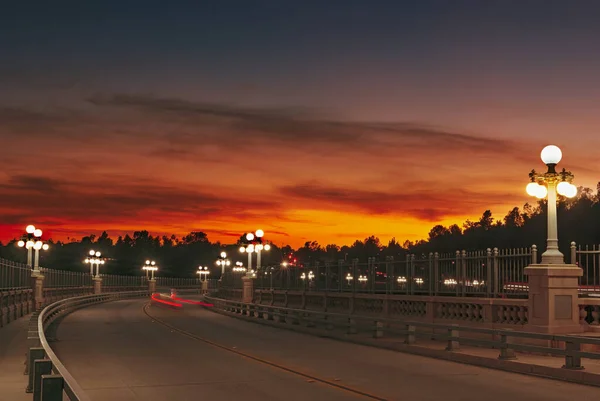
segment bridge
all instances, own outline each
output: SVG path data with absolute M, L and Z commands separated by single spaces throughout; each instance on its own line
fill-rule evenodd
M 255 283 L 249 303 L 245 298 L 249 289 L 189 279 L 160 279 L 150 280 L 104 275 L 100 286 L 88 276 L 44 269 L 32 278 L 29 267 L 2 260 L 0 266 L 10 272 L 11 282 L 23 284 L 0 290 L 0 392 L 2 400 L 71 401 L 192 399 L 229 400 L 239 397 L 249 400 L 335 400 L 368 399 L 377 400 L 424 399 L 479 400 L 482 396 L 492 400 L 563 400 L 569 397 L 600 396 L 600 340 L 596 336 L 598 299 L 578 297 L 578 333 L 541 332 L 530 325 L 529 299 L 432 294 L 331 291 L 327 286 L 303 286 L 280 289 Z

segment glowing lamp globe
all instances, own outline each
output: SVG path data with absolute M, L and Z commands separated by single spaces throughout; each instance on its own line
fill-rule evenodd
M 538 185 L 538 187 L 537 191 L 535 195 L 537 198 L 542 199 L 546 197 L 548 192 L 546 187 L 541 185 Z
M 254 252 L 255 248 L 253 245 L 249 245 L 246 249 L 246 252 L 250 253 Z
M 49 245 L 47 244 L 43 244 L 42 247 L 43 250 L 47 250 L 49 249 Z
M 25 242 L 21 240 L 20 241 L 19 240 L 17 244 L 19 247 L 23 247 L 25 246 Z
M 271 247 L 269 244 L 265 244 L 264 247 L 264 249 L 265 251 L 269 251 Z
M 548 145 L 543 149 L 541 153 L 541 157 L 542 161 L 546 164 L 558 164 L 562 158 L 562 151 L 557 146 L 553 145 Z
M 226 252 L 221 252 L 220 255 L 221 258 L 225 258 L 226 256 Z
M 33 234 L 35 230 L 35 226 L 31 225 L 28 225 L 26 228 L 26 232 L 29 234 Z
M 259 239 L 260 238 L 264 236 L 264 231 L 260 229 L 256 231 L 256 235 Z
M 34 246 L 34 242 L 32 241 L 27 241 L 26 244 L 26 248 L 29 249 L 33 247 Z
M 38 238 L 42 236 L 42 230 L 40 229 L 35 229 L 33 233 L 35 237 L 39 237 Z
M 537 192 L 538 194 L 538 188 L 539 186 L 540 185 L 535 182 L 530 182 L 526 187 L 526 191 L 529 196 L 536 196 Z
M 248 233 L 246 234 L 246 238 L 248 241 L 252 241 L 254 238 L 254 234 L 250 233 Z
M 558 194 L 565 196 L 568 192 L 570 188 L 571 184 L 565 181 L 558 183 L 557 187 L 556 187 Z
M 569 186 L 566 190 L 565 194 L 563 195 L 566 196 L 568 198 L 572 198 L 576 196 L 577 194 L 577 187 L 571 184 L 569 184 Z
M 257 251 L 261 251 L 263 249 L 263 245 L 261 244 L 260 244 L 256 245 L 256 247 Z
M 156 265 L 156 263 L 157 262 L 153 261 L 151 263 L 152 266 Z
M 246 248 L 242 246 L 239 248 L 239 250 L 242 254 L 243 253 L 246 251 Z
M 99 252 L 95 252 L 95 256 L 98 257 L 102 256 L 101 255 L 101 253 Z
M 42 247 L 43 243 L 40 241 L 36 241 L 34 245 L 34 249 L 36 250 L 40 250 Z
M 95 251 L 94 250 L 90 250 L 89 253 L 90 256 L 94 256 L 95 255 Z

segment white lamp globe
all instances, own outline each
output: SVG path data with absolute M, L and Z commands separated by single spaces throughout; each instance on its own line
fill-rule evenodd
M 26 244 L 26 248 L 28 249 L 33 248 L 34 244 L 34 242 L 32 241 L 27 241 Z
M 265 244 L 264 246 L 264 250 L 267 251 L 269 251 L 271 247 L 270 244 Z
M 546 187 L 541 185 L 539 185 L 537 191 L 537 192 L 535 195 L 537 198 L 542 199 L 546 197 L 548 192 Z
M 23 240 L 19 240 L 21 241 L 18 241 L 17 245 L 20 247 L 24 247 L 25 246 L 25 242 Z
M 220 255 L 221 258 L 225 258 L 226 256 L 226 252 L 221 252 Z
M 547 145 L 541 152 L 541 157 L 542 161 L 546 164 L 558 164 L 562 158 L 562 151 L 557 146 L 553 145 Z
M 248 233 L 246 234 L 246 238 L 248 241 L 252 241 L 254 238 L 254 234 L 250 233 Z
M 95 256 L 98 257 L 102 256 L 100 255 L 102 254 L 98 251 L 99 252 L 95 252 Z
M 260 251 L 263 249 L 263 245 L 262 244 L 258 244 L 257 246 L 256 244 L 256 248 L 259 252 Z
M 43 244 L 42 248 L 43 250 L 47 250 L 49 249 L 49 245 L 47 244 Z
M 535 182 L 530 182 L 526 187 L 526 191 L 529 196 L 536 196 L 537 192 L 538 194 L 538 188 L 539 186 L 540 185 Z
M 577 187 L 571 184 L 569 184 L 569 186 L 566 190 L 565 194 L 563 195 L 566 196 L 568 198 L 572 198 L 576 196 L 577 194 Z
M 246 251 L 246 248 L 243 246 L 242 245 L 239 249 L 240 252 L 243 253 Z
M 39 237 L 38 238 L 42 236 L 42 230 L 40 229 L 35 229 L 33 233 L 35 237 Z
M 256 232 L 256 236 L 259 238 L 263 237 L 264 235 L 264 231 L 260 229 L 259 228 Z
M 34 249 L 36 250 L 40 250 L 42 247 L 43 243 L 40 241 L 36 241 L 34 244 Z
M 28 225 L 26 228 L 26 232 L 29 234 L 33 234 L 35 230 L 35 226 L 31 225 Z
M 568 192 L 570 190 L 571 184 L 565 181 L 561 181 L 563 182 L 558 183 L 557 187 L 556 187 L 558 194 L 565 196 Z
M 250 245 L 246 248 L 246 252 L 250 253 L 254 252 L 255 248 L 252 244 Z
M 95 251 L 94 250 L 90 250 L 89 253 L 90 256 L 94 256 L 95 255 Z

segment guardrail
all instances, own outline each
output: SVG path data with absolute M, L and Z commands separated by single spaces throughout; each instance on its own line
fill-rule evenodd
M 94 304 L 124 299 L 148 296 L 148 291 L 131 291 L 82 296 L 63 299 L 47 306 L 37 315 L 33 314 L 30 324 L 28 338 L 30 345 L 26 363 L 26 371 L 29 375 L 28 387 L 26 391 L 34 394 L 34 400 L 45 401 L 62 401 L 64 392 L 70 401 L 90 401 L 90 399 L 61 362 L 51 348 L 45 335 L 45 331 L 50 324 L 60 317 L 84 307 Z
M 583 351 L 583 347 L 600 346 L 600 339 L 567 335 L 553 335 L 504 329 L 488 329 L 454 324 L 448 325 L 380 317 L 318 311 L 239 302 L 206 296 L 206 300 L 214 304 L 213 311 L 267 320 L 276 323 L 300 325 L 313 329 L 322 329 L 331 333 L 337 329 L 342 329 L 344 335 L 354 336 L 365 332 L 376 339 L 386 337 L 400 339 L 407 345 L 415 345 L 418 338 L 445 341 L 447 351 L 457 351 L 461 344 L 495 349 L 499 349 L 499 359 L 518 359 L 514 351 L 523 351 L 565 357 L 564 369 L 583 369 L 581 358 L 600 359 L 600 353 Z

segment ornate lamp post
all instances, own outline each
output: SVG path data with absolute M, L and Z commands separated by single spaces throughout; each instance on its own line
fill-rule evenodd
M 222 252 L 220 253 L 220 257 L 216 262 L 217 266 L 221 266 L 221 277 L 222 279 L 225 273 L 225 268 L 226 266 L 230 266 L 231 262 L 226 258 L 227 256 L 226 252 Z
M 240 252 L 244 253 L 244 252 L 248 253 L 248 273 L 252 268 L 252 253 L 257 252 L 257 266 L 256 271 L 260 270 L 261 264 L 261 251 L 269 251 L 271 247 L 268 243 L 263 244 L 264 230 L 259 229 L 254 233 L 246 233 L 245 237 L 249 244 L 245 246 L 240 247 Z
M 153 260 L 146 260 L 144 266 L 143 264 L 142 270 L 146 271 L 146 279 L 148 280 L 151 278 L 149 277 L 151 270 L 153 273 L 155 269 L 152 268 L 156 267 L 156 262 Z
M 84 263 L 89 264 L 90 264 L 90 275 L 93 277 L 99 277 L 99 266 L 105 264 L 105 260 L 101 259 L 100 260 L 101 252 L 92 250 L 90 250 L 89 253 L 89 257 L 84 260 Z M 96 273 L 94 276 L 94 265 L 96 265 Z
M 545 147 L 541 153 L 541 158 L 548 170 L 544 173 L 538 173 L 533 169 L 529 175 L 531 180 L 526 189 L 528 194 L 542 199 L 547 196 L 548 206 L 547 249 L 542 255 L 540 264 L 534 263 L 525 268 L 524 272 L 528 277 L 528 327 L 530 331 L 554 334 L 575 333 L 583 331 L 579 320 L 579 285 L 578 281 L 582 274 L 582 269 L 573 264 L 565 264 L 563 255 L 558 249 L 557 210 L 557 193 L 566 197 L 575 197 L 578 191 L 571 183 L 574 177 L 572 173 L 565 170 L 557 171 L 556 166 L 562 158 L 562 152 L 558 147 L 551 145 Z
M 564 255 L 559 251 L 558 244 L 557 221 L 557 193 L 566 197 L 571 198 L 577 195 L 577 188 L 571 183 L 574 177 L 572 173 L 563 169 L 559 172 L 556 171 L 556 166 L 562 158 L 562 152 L 557 146 L 549 145 L 544 148 L 541 153 L 541 158 L 547 167 L 546 173 L 538 173 L 533 169 L 529 175 L 531 181 L 526 188 L 527 193 L 531 196 L 535 196 L 541 200 L 547 196 L 548 202 L 547 225 L 547 249 L 542 255 L 542 264 L 564 264 Z
M 31 269 L 32 265 L 32 254 L 34 254 L 33 271 L 34 275 L 39 273 L 39 250 L 49 250 L 49 245 L 44 243 L 41 239 L 42 233 L 42 229 L 36 229 L 34 225 L 28 225 L 26 228 L 26 234 L 22 238 L 17 244 L 19 247 L 23 247 L 27 249 L 27 264 Z

